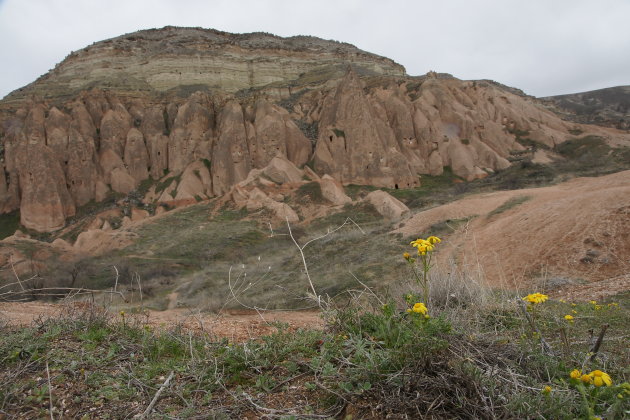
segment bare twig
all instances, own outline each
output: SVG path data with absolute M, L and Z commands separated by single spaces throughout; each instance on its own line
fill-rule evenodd
M 113 287 L 113 292 L 116 292 L 117 290 L 118 281 L 119 277 L 119 273 L 117 267 L 114 265 L 113 267 L 116 273 L 115 282 L 114 289 Z M 112 302 L 113 298 L 113 294 L 111 294 L 110 297 L 110 305 Z
M 141 308 L 144 309 L 143 304 L 143 299 L 142 288 L 139 274 L 136 271 L 136 280 L 139 288 L 140 298 Z
M 269 266 L 268 270 L 257 280 L 246 285 L 244 281 L 239 287 L 238 283 L 242 276 L 244 279 L 247 275 L 246 271 L 239 274 L 235 281 L 233 287 L 232 280 L 232 276 L 231 274 L 234 266 L 230 266 L 228 273 L 228 287 L 230 291 L 231 296 L 230 300 L 227 300 L 221 309 L 224 309 L 232 300 L 235 301 L 242 306 L 248 309 L 256 311 L 260 317 L 264 322 L 267 322 L 262 315 L 260 311 L 266 311 L 268 308 L 260 308 L 256 306 L 250 306 L 244 303 L 240 300 L 238 296 L 242 294 L 254 286 L 265 278 L 269 274 L 271 267 Z
M 304 269 L 304 272 L 306 276 L 314 298 L 317 302 L 320 308 L 323 308 L 321 297 L 316 290 L 308 270 L 308 265 L 304 253 L 304 249 L 310 244 L 316 241 L 324 238 L 339 230 L 349 224 L 354 224 L 364 235 L 365 233 L 361 227 L 348 217 L 344 222 L 333 230 L 329 230 L 324 234 L 314 238 L 308 241 L 301 246 L 299 244 L 293 235 L 289 221 L 287 216 L 286 221 L 289 235 L 299 252 L 301 257 Z
M 296 246 L 301 256 L 304 268 L 305 274 L 309 283 L 312 292 L 314 296 L 317 300 L 319 305 L 321 306 L 320 296 L 318 296 L 308 271 L 308 267 L 303 250 L 306 245 L 312 241 L 307 242 L 304 246 L 300 246 L 292 233 L 291 227 L 287 216 L 286 220 L 289 233 L 289 235 Z
M 378 300 L 379 304 L 384 305 L 384 303 L 372 289 L 365 284 L 351 272 L 349 270 L 349 272 L 355 280 L 361 284 L 364 288 L 370 292 L 370 294 Z
M 123 300 L 125 300 L 124 294 L 119 291 L 101 290 L 81 288 L 59 287 L 44 287 L 40 288 L 34 288 L 29 290 L 19 291 L 12 291 L 0 293 L 0 301 L 5 300 L 12 296 L 18 296 L 35 292 L 47 292 L 42 295 L 51 296 L 67 296 L 67 294 L 74 291 L 75 295 L 95 293 L 108 293 L 120 295 Z M 11 301 L 23 300 L 23 298 L 19 298 L 17 299 L 11 299 Z
M 282 410 L 274 409 L 262 406 L 256 403 L 250 395 L 242 391 L 241 395 L 257 410 L 265 414 L 262 416 L 269 417 L 273 417 L 284 418 L 288 416 L 293 416 L 301 418 L 330 418 L 330 415 L 309 414 L 303 413 L 296 413 L 297 407 Z
M 23 291 L 25 290 L 19 277 L 15 269 L 14 265 L 12 261 L 12 256 L 14 255 L 10 255 L 9 260 L 9 262 L 10 264 L 15 277 L 16 277 L 18 283 Z M 34 276 L 31 278 L 35 278 L 37 276 Z
M 564 346 L 564 350 L 565 356 L 566 357 L 568 358 L 570 354 L 570 347 L 566 331 L 564 327 L 560 329 L 560 334 L 562 342 Z
M 52 398 L 52 387 L 51 383 L 50 376 L 48 361 L 46 361 L 46 369 L 48 385 L 49 399 L 49 404 L 50 408 L 49 408 L 51 420 L 54 420 L 53 411 L 54 408 Z
M 36 275 L 24 280 L 20 280 L 18 277 L 18 281 L 4 284 L 0 286 L 0 290 L 3 289 L 8 288 L 17 284 L 21 286 L 22 290 L 24 290 L 23 286 L 22 285 L 27 282 L 38 278 L 39 276 L 37 275 Z
M 595 343 L 592 347 L 589 352 L 591 355 L 589 359 L 592 362 L 596 357 L 598 353 L 606 332 L 609 327 L 609 324 L 604 324 L 601 328 L 599 335 Z
M 161 394 L 168 385 L 174 375 L 174 371 L 171 371 L 168 377 L 167 378 L 157 391 L 154 396 L 152 400 L 146 410 L 140 415 L 139 419 L 143 419 L 147 417 L 151 412 L 154 406 L 158 400 Z

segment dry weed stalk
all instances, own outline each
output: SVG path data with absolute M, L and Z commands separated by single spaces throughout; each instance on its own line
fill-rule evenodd
M 50 374 L 48 362 L 47 360 L 45 365 L 46 369 L 47 379 L 48 384 L 49 402 L 49 412 L 51 420 L 54 420 L 53 411 L 54 409 L 52 397 L 52 387 L 50 378 Z
M 137 418 L 141 419 L 145 419 L 150 414 L 159 398 L 162 393 L 169 384 L 174 375 L 174 371 L 171 371 L 169 375 L 164 382 L 157 391 L 154 396 L 149 405 L 143 413 L 139 416 Z
M 554 352 L 551 346 L 544 338 L 533 318 L 527 310 L 527 307 L 522 299 L 518 299 L 519 307 L 525 319 L 527 320 L 528 324 L 532 330 L 539 338 L 541 345 L 542 351 L 546 354 L 550 356 L 554 356 Z
M 66 301 L 70 300 L 76 296 L 100 293 L 104 295 L 110 294 L 110 304 L 112 303 L 114 294 L 120 296 L 124 302 L 129 302 L 124 294 L 117 289 L 119 276 L 118 269 L 113 265 L 116 274 L 114 286 L 111 290 L 102 290 L 79 287 L 24 287 L 25 283 L 42 278 L 37 274 L 25 280 L 21 280 L 11 262 L 12 271 L 17 281 L 4 284 L 0 286 L 0 290 L 9 288 L 16 285 L 20 285 L 20 290 L 17 291 L 11 290 L 0 293 L 0 302 L 23 302 L 32 300 L 34 296 L 41 297 L 59 297 Z M 139 275 L 137 279 L 140 288 L 141 288 Z
M 362 234 L 366 234 L 363 230 L 354 220 L 349 217 L 339 226 L 332 230 L 328 229 L 327 233 L 319 236 L 308 241 L 303 245 L 300 245 L 294 236 L 287 216 L 286 221 L 289 235 L 298 250 L 300 254 L 304 269 L 304 272 L 307 278 L 312 294 L 311 298 L 314 299 L 322 310 L 326 309 L 328 305 L 322 303 L 322 296 L 319 295 L 316 290 L 308 270 L 308 265 L 304 253 L 304 249 L 310 244 L 314 242 L 325 238 L 349 224 L 352 224 L 360 230 Z
M 343 223 L 333 229 L 328 229 L 326 233 L 309 240 L 301 246 L 294 235 L 289 221 L 286 219 L 288 233 L 284 234 L 275 233 L 270 223 L 269 225 L 270 233 L 270 237 L 281 236 L 289 236 L 299 252 L 303 268 L 308 284 L 309 289 L 308 298 L 314 301 L 317 307 L 324 310 L 329 307 L 328 303 L 323 300 L 323 297 L 318 294 L 308 269 L 308 265 L 304 251 L 306 247 L 315 242 L 331 235 L 346 226 L 353 225 L 363 234 L 366 232 L 352 219 L 348 217 Z M 250 305 L 244 302 L 240 297 L 246 292 L 253 289 L 271 273 L 271 265 L 263 274 L 253 281 L 247 282 L 247 273 L 243 264 L 242 271 L 234 278 L 233 274 L 234 266 L 230 266 L 228 273 L 228 281 L 229 297 L 219 311 L 219 313 L 224 309 L 232 302 L 235 302 L 244 308 L 255 311 L 264 322 L 267 322 L 262 314 L 270 309 L 266 307 L 260 307 L 256 305 Z M 310 306 L 306 308 L 290 309 L 281 309 L 284 311 L 296 311 L 314 308 Z

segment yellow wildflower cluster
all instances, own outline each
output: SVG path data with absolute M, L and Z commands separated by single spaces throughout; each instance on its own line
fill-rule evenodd
M 571 371 L 569 376 L 573 379 L 582 381 L 585 384 L 591 384 L 596 387 L 607 386 L 612 386 L 612 380 L 608 374 L 600 370 L 595 370 L 587 374 L 585 373 L 583 374 L 579 369 L 575 369 Z
M 537 304 L 542 303 L 548 300 L 548 296 L 540 293 L 534 293 L 526 296 L 522 299 L 524 300 L 531 304 Z
M 574 317 L 571 315 L 566 315 L 565 314 L 564 319 L 570 323 L 572 323 L 574 321 Z
M 424 256 L 429 252 L 433 252 L 435 244 L 441 243 L 441 239 L 435 236 L 429 236 L 426 240 L 421 238 L 420 238 L 411 242 L 410 245 L 417 248 L 418 255 Z
M 421 302 L 418 302 L 414 304 L 412 308 L 407 309 L 408 314 L 409 313 L 416 313 L 425 317 L 423 318 L 429 319 L 430 317 L 428 314 L 428 309 L 425 304 Z
M 413 305 L 412 311 L 416 313 L 421 313 L 422 315 L 426 315 L 428 311 L 428 310 L 424 303 L 420 303 L 420 302 Z

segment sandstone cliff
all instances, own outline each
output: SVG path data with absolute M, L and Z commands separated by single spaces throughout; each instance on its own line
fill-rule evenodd
M 35 93 L 50 99 L 65 98 L 95 87 L 114 91 L 128 96 L 143 93 L 161 93 L 169 91 L 181 94 L 203 88 L 231 92 L 264 86 L 276 82 L 282 83 L 297 79 L 309 73 L 330 72 L 330 66 L 346 63 L 351 63 L 364 73 L 401 76 L 405 74 L 404 68 L 390 59 L 363 51 L 350 44 L 326 40 L 309 36 L 297 36 L 285 38 L 266 33 L 233 34 L 210 29 L 166 27 L 161 29 L 144 30 L 99 42 L 72 53 L 52 70 L 35 82 L 8 95 L 5 101 L 18 102 Z
M 308 37 L 280 38 L 265 34 L 232 35 L 207 30 L 166 28 L 103 41 L 69 57 L 53 71 L 0 103 L 0 136 L 2 140 L 0 180 L 0 212 L 19 210 L 23 226 L 40 231 L 55 231 L 80 207 L 91 201 L 101 201 L 113 193 L 126 194 L 152 185 L 146 199 L 161 202 L 202 199 L 225 194 L 246 178 L 252 169 L 264 168 L 277 156 L 300 168 L 308 164 L 320 176 L 328 175 L 344 184 L 368 184 L 392 188 L 418 187 L 424 174 L 437 175 L 448 165 L 457 176 L 469 181 L 509 167 L 511 154 L 527 149 L 522 139 L 551 148 L 571 137 L 574 130 L 603 137 L 615 145 L 629 144 L 630 135 L 614 130 L 566 122 L 539 105 L 536 100 L 490 82 L 464 81 L 431 73 L 422 77 L 409 77 L 393 61 L 366 53 L 348 45 Z M 105 86 L 110 77 L 134 81 L 140 74 L 148 86 L 146 92 L 114 83 L 107 89 L 85 89 L 95 84 Z M 155 95 L 155 92 L 196 84 L 193 68 L 201 79 L 198 91 L 183 95 Z M 171 77 L 176 66 L 183 73 L 179 79 Z M 308 78 L 315 72 L 319 78 Z

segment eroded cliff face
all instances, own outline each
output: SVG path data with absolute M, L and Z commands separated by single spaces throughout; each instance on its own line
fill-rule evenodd
M 216 105 L 214 99 L 203 93 L 195 93 L 182 103 L 144 104 L 136 100 L 123 103 L 117 96 L 99 91 L 92 91 L 69 103 L 62 110 L 39 103 L 31 103 L 3 120 L 4 153 L 0 183 L 0 205 L 4 213 L 19 208 L 22 224 L 27 228 L 42 231 L 51 231 L 62 227 L 66 218 L 73 215 L 76 206 L 81 206 L 92 200 L 101 201 L 111 192 L 126 194 L 137 189 L 144 180 L 158 180 L 166 175 L 184 174 L 188 184 L 205 186 L 199 192 L 206 196 L 220 195 L 228 191 L 232 185 L 245 179 L 251 169 L 264 167 L 276 156 L 281 156 L 302 167 L 312 155 L 311 144 L 285 110 L 263 99 L 247 104 L 232 100 Z M 185 196 L 192 199 L 194 193 Z
M 51 88 L 51 99 L 16 99 L 15 95 L 0 104 L 0 135 L 3 143 L 0 176 L 0 212 L 20 211 L 23 226 L 38 231 L 56 231 L 78 208 L 93 200 L 102 201 L 113 193 L 127 194 L 149 184 L 154 185 L 144 200 L 159 202 L 202 199 L 222 195 L 247 177 L 251 170 L 265 167 L 278 156 L 301 168 L 307 163 L 320 176 L 330 175 L 336 182 L 373 185 L 392 188 L 405 188 L 421 186 L 421 175 L 440 175 L 446 166 L 466 181 L 509 167 L 511 154 L 527 148 L 517 141 L 518 135 L 551 147 L 571 137 L 570 130 L 599 135 L 616 144 L 629 144 L 629 136 L 619 131 L 565 122 L 530 98 L 489 82 L 471 82 L 434 74 L 412 78 L 399 74 L 394 62 L 336 43 L 344 54 L 330 50 L 329 43 L 311 38 L 285 39 L 265 35 L 240 37 L 211 33 L 232 41 L 221 44 L 235 61 L 248 64 L 251 51 L 274 51 L 299 67 L 306 55 L 314 60 L 322 52 L 321 65 L 330 59 L 335 69 L 349 58 L 356 59 L 339 78 L 334 71 L 316 82 L 290 79 L 282 64 L 274 69 L 286 83 L 273 82 L 246 94 L 232 94 L 230 82 L 211 94 L 205 88 L 182 97 L 149 95 L 96 89 L 84 90 L 62 101 L 55 93 L 67 76 L 52 74 L 32 85 L 39 93 Z M 144 36 L 135 41 L 128 37 L 124 40 L 138 48 L 148 48 Z M 109 47 L 107 42 L 88 48 L 103 52 Z M 223 61 L 220 74 L 232 74 L 232 69 Z M 132 48 L 127 58 L 133 63 L 139 56 Z M 59 66 L 61 73 L 77 58 Z M 179 38 L 198 33 L 183 30 Z M 368 67 L 375 69 L 370 75 L 360 74 Z M 186 49 L 178 55 L 193 54 Z
M 136 95 L 140 93 L 162 93 L 170 91 L 181 94 L 203 88 L 231 92 L 260 87 L 275 83 L 283 84 L 312 73 L 343 71 L 344 65 L 351 63 L 363 74 L 403 76 L 405 72 L 404 68 L 390 59 L 363 51 L 350 44 L 304 36 L 284 38 L 265 33 L 232 34 L 210 29 L 165 27 L 161 29 L 144 30 L 99 42 L 78 51 L 72 52 L 65 60 L 35 82 L 8 95 L 4 100 L 12 102 L 19 101 L 35 93 L 52 99 L 65 98 L 86 89 L 97 88 L 107 89 L 123 95 Z M 341 64 L 340 69 L 333 69 Z

